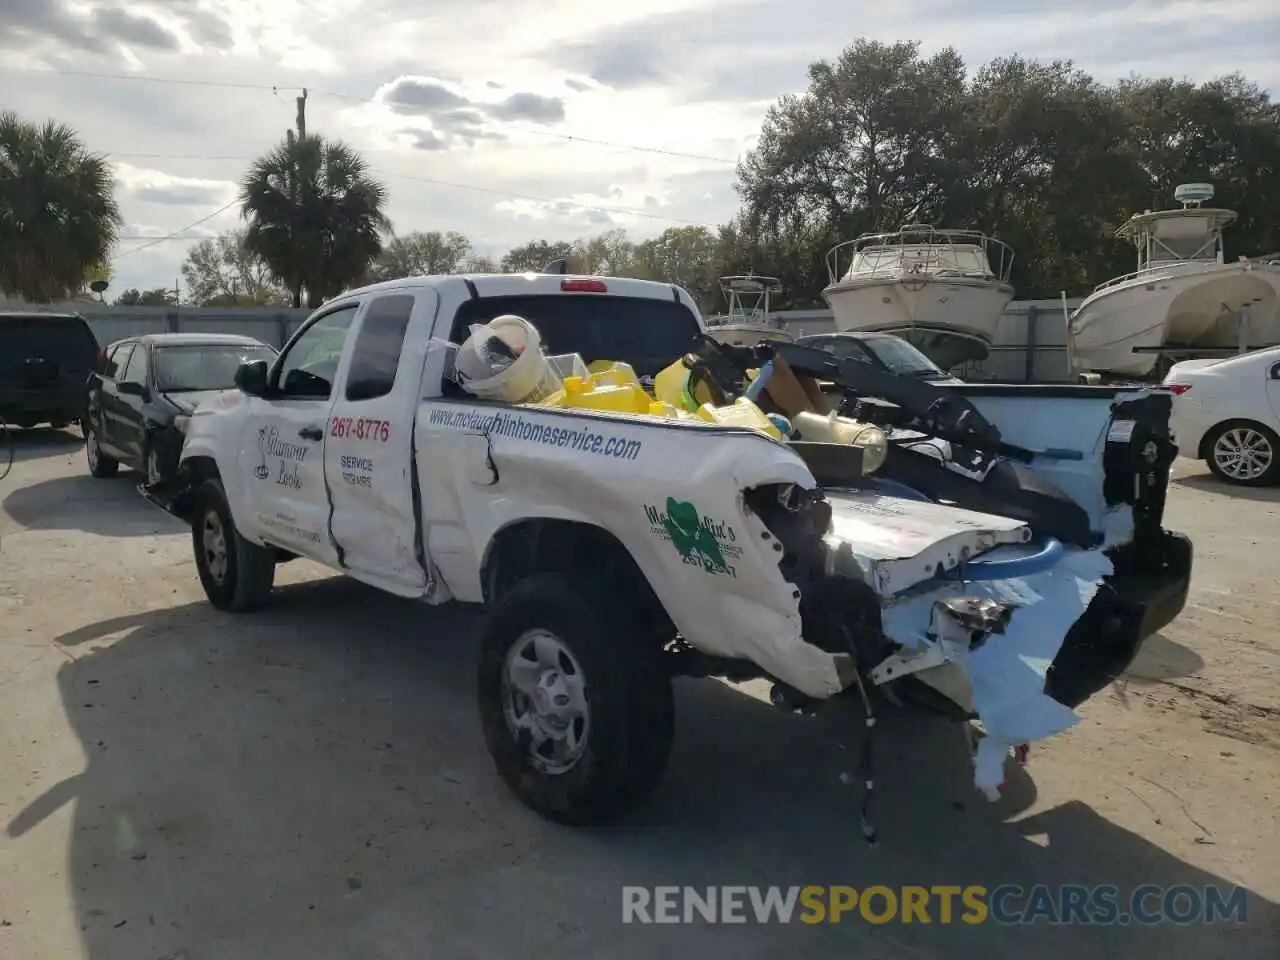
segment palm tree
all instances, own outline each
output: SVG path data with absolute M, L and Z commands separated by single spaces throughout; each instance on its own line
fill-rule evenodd
M 87 151 L 72 128 L 50 120 L 42 126 L 22 121 L 14 112 L 0 112 L 0 292 L 32 302 L 50 302 L 82 293 L 90 273 L 107 260 L 123 221 L 113 195 L 114 177 L 106 158 Z
M 308 306 L 314 308 L 364 275 L 382 248 L 382 235 L 391 229 L 383 210 L 387 196 L 385 187 L 371 176 L 364 158 L 343 143 L 314 136 L 290 137 L 254 162 L 241 184 L 242 215 L 248 222 L 245 244 L 291 292 L 295 308 L 302 305 L 302 290 L 306 290 Z

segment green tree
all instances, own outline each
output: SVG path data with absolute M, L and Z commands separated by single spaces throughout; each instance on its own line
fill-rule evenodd
M 1016 254 L 1011 281 L 1023 298 L 1055 297 L 1062 289 L 1082 293 L 1101 280 L 1132 268 L 1125 248 L 1112 240 L 1116 218 L 1141 181 L 1127 139 L 1124 117 L 1113 94 L 1068 62 L 1041 63 L 1013 57 L 995 60 L 976 71 L 968 90 L 968 105 L 956 126 L 952 160 L 953 178 L 936 222 L 982 229 L 1010 243 Z
M 244 247 L 264 262 L 275 278 L 291 292 L 293 306 L 301 306 L 305 289 L 307 306 L 314 308 L 362 278 L 382 250 L 382 236 L 391 229 L 384 211 L 387 195 L 385 187 L 371 176 L 365 160 L 346 144 L 313 135 L 300 138 L 291 136 L 253 163 L 241 184 L 242 213 L 248 224 Z
M 573 253 L 573 243 L 561 241 L 550 242 L 543 240 L 536 240 L 511 249 L 501 260 L 501 270 L 506 273 L 539 272 L 552 262 L 556 260 L 569 258 Z
M 569 258 L 571 271 L 586 274 L 612 276 L 630 276 L 634 251 L 634 245 L 624 229 L 616 228 L 594 236 L 581 239 L 574 243 Z
M 1128 143 L 1142 176 L 1138 189 L 1129 199 L 1129 212 L 1170 206 L 1174 189 L 1180 182 L 1209 181 L 1215 185 L 1214 205 L 1237 210 L 1240 218 L 1225 236 L 1229 256 L 1267 252 L 1280 249 L 1280 105 L 1272 102 L 1268 93 L 1236 73 L 1198 85 L 1185 81 L 1133 78 L 1119 85 L 1116 95 L 1124 116 Z
M 0 292 L 32 302 L 48 302 L 73 296 L 87 287 L 89 273 L 106 261 L 124 223 L 113 195 L 113 174 L 106 159 L 87 150 L 71 127 L 50 120 L 43 125 L 24 122 L 13 111 L 0 113 Z
M 391 238 L 371 266 L 368 277 L 369 282 L 419 275 L 437 275 L 454 273 L 465 269 L 474 255 L 471 242 L 464 234 L 452 231 L 445 233 L 431 231 L 411 233 Z
M 178 300 L 176 294 L 172 289 L 160 288 L 141 290 L 134 288 L 128 288 L 114 302 L 118 305 L 145 306 L 168 306 L 177 304 Z
M 198 306 L 234 306 L 243 307 L 288 305 L 292 300 L 290 292 L 275 280 L 268 265 L 245 245 L 246 230 L 238 230 L 222 236 L 200 241 L 188 253 L 181 270 L 189 301 Z
M 917 43 L 887 44 L 859 39 L 833 63 L 818 61 L 809 68 L 810 87 L 803 95 L 783 97 L 766 115 L 758 145 L 739 166 L 739 187 L 750 221 L 773 230 L 826 224 L 850 235 L 877 229 L 894 229 L 943 204 L 954 170 L 947 149 L 966 103 L 965 66 L 958 54 L 949 48 L 922 60 Z
M 679 284 L 687 289 L 704 311 L 715 309 L 719 297 L 717 266 L 717 237 L 710 228 L 698 226 L 671 227 L 655 237 L 635 245 L 631 259 L 631 275 L 638 278 Z
M 1053 297 L 1061 290 L 1082 295 L 1100 281 L 1132 269 L 1132 250 L 1112 236 L 1132 212 L 1169 206 L 1177 182 L 1212 180 L 1219 203 L 1239 211 L 1239 221 L 1227 236 L 1229 254 L 1280 249 L 1280 110 L 1261 89 L 1235 75 L 1199 85 L 1172 80 L 1135 78 L 1108 89 L 1068 62 L 1043 63 L 1014 56 L 995 60 L 973 72 L 970 80 L 958 55 L 948 49 L 924 60 L 916 43 L 880 44 L 859 39 L 833 63 L 814 63 L 805 93 L 782 98 L 767 114 L 758 145 L 738 167 L 744 215 L 728 232 L 727 261 L 753 261 L 758 269 L 781 276 L 790 291 L 778 300 L 815 300 L 829 278 L 821 264 L 825 248 L 863 233 L 897 229 L 908 221 L 983 230 L 1011 244 L 1016 254 L 1011 280 L 1022 298 Z

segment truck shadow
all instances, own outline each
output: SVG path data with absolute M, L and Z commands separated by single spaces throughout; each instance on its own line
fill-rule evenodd
M 1196 675 L 1205 665 L 1203 658 L 1186 646 L 1170 639 L 1161 633 L 1156 633 L 1145 640 L 1137 657 L 1125 673 L 1124 678 L 1144 685 Z
M 105 537 L 130 537 L 182 532 L 185 528 L 181 523 L 145 501 L 137 491 L 140 475 L 123 469 L 117 477 L 96 479 L 88 475 L 87 469 L 80 475 L 59 477 L 18 487 L 0 501 L 0 508 L 16 524 L 31 530 L 77 530 Z
M 858 829 L 859 788 L 842 785 L 838 774 L 854 769 L 852 748 L 836 746 L 834 722 L 790 717 L 715 681 L 680 682 L 677 748 L 666 780 L 652 800 L 620 825 L 582 831 L 553 826 L 520 807 L 500 784 L 483 747 L 474 702 L 475 612 L 461 607 L 431 610 L 336 577 L 282 588 L 270 608 L 247 618 L 224 615 L 201 603 L 104 621 L 55 639 L 70 658 L 57 677 L 67 714 L 87 756 L 83 772 L 39 792 L 6 826 L 11 851 L 58 836 L 52 815 L 71 804 L 68 880 L 86 953 L 91 960 L 228 957 L 371 957 L 610 956 L 828 957 L 862 951 L 880 958 L 1005 957 L 1153 956 L 1173 950 L 1201 958 L 1274 956 L 1277 907 L 1250 894 L 1247 925 L 1065 927 L 944 924 L 873 925 L 855 916 L 838 925 L 649 926 L 620 923 L 623 885 L 818 884 L 881 885 L 1108 883 L 1127 890 L 1138 884 L 1226 884 L 1075 802 L 1008 822 L 1035 798 L 1030 781 L 1019 780 L 1019 796 L 989 807 L 972 793 L 959 731 L 943 724 L 892 716 L 877 729 L 878 847 L 865 844 Z
M 9 425 L 6 436 L 0 428 L 0 471 L 8 460 L 7 446 L 12 443 L 15 463 L 84 451 L 84 438 L 74 426 L 58 430 L 45 427 L 25 429 Z

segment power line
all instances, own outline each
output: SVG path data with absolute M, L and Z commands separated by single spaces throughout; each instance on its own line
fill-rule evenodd
M 187 238 L 180 235 L 194 228 L 221 214 L 239 202 L 239 198 L 235 198 L 222 206 L 190 223 L 171 234 L 155 238 L 146 238 L 151 241 L 129 249 L 112 258 L 115 261 L 164 242 L 173 240 L 202 239 L 207 238 Z M 117 239 L 143 239 L 131 237 L 120 237 Z
M 371 168 L 370 172 L 379 177 L 405 180 L 440 187 L 463 190 L 530 202 L 571 208 L 594 212 L 612 213 L 683 225 L 702 225 L 701 221 L 659 214 L 639 208 L 588 204 L 564 199 L 543 197 L 506 190 L 444 180 L 397 173 Z M 144 157 L 152 159 L 199 159 L 249 161 L 256 158 L 224 156 L 212 157 L 187 156 L 181 157 L 152 154 L 143 155 L 108 152 L 105 156 L 112 157 L 129 156 L 139 158 Z M 205 239 L 180 237 L 175 236 L 170 239 Z
M 144 82 L 214 88 L 256 90 L 275 92 L 286 92 L 301 91 L 301 87 L 280 86 L 268 84 L 165 77 L 158 77 L 146 74 L 126 74 L 47 68 L 23 67 L 8 65 L 0 65 L 0 71 L 39 74 L 46 74 L 104 80 Z
M 161 77 L 145 74 L 121 74 L 58 69 L 15 67 L 0 64 L 0 71 L 36 73 L 104 80 L 114 80 L 225 89 L 257 90 L 275 93 L 308 91 L 312 95 L 359 104 L 378 103 L 376 98 L 334 91 L 320 90 L 298 86 L 283 86 L 270 84 Z M 517 130 L 537 136 L 622 150 L 732 165 L 737 165 L 737 159 L 599 139 L 521 126 Z

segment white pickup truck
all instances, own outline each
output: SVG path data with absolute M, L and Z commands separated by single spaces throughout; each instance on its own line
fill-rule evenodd
M 691 297 L 679 287 L 635 280 L 551 275 L 476 275 L 401 279 L 346 293 L 313 313 L 272 363 L 248 362 L 237 375 L 238 389 L 200 406 L 189 421 L 177 480 L 143 489 L 148 498 L 191 524 L 197 572 L 210 601 L 223 610 L 248 611 L 269 597 L 277 563 L 306 557 L 393 594 L 437 604 L 452 600 L 487 605 L 478 692 L 486 740 L 503 779 L 525 803 L 554 820 L 577 823 L 607 819 L 642 801 L 664 772 L 673 733 L 673 675 L 772 679 L 776 704 L 804 708 L 848 696 L 870 715 L 876 691 L 984 728 L 974 759 L 977 786 L 991 796 L 1014 749 L 1076 723 L 1073 708 L 1126 669 L 1142 641 L 1182 610 L 1190 574 L 1191 544 L 1161 527 L 1170 461 L 1167 395 L 1076 386 L 929 386 L 796 345 L 781 346 L 792 368 L 843 390 L 845 406 L 876 397 L 869 409 L 910 430 L 874 476 L 844 469 L 831 444 L 788 444 L 751 429 L 624 414 L 479 401 L 452 382 L 452 357 L 471 325 L 513 313 L 535 324 L 550 353 L 629 362 L 641 376 L 654 374 L 689 350 L 705 329 Z M 921 434 L 947 444 L 945 457 L 920 451 Z

